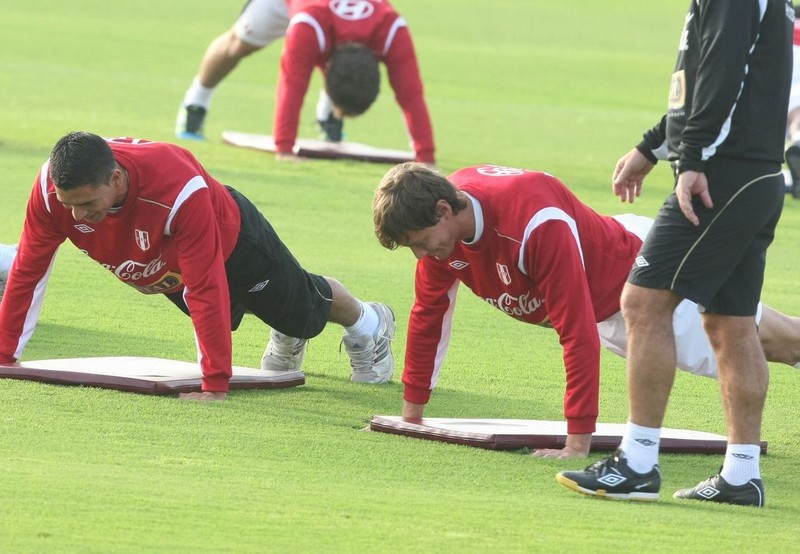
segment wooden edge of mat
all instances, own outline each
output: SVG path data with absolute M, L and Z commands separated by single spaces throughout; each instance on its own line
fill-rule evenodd
M 292 152 L 300 157 L 331 160 L 338 159 L 347 159 L 366 162 L 395 164 L 414 160 L 415 156 L 412 152 L 392 149 L 381 148 L 359 143 L 344 141 L 336 143 L 313 139 L 306 139 L 298 138 Z M 265 152 L 275 153 L 275 146 L 273 137 L 269 135 L 263 135 L 233 131 L 223 131 L 222 136 L 223 142 L 230 145 Z
M 187 392 L 195 392 L 203 390 L 201 378 L 178 379 L 157 381 L 134 377 L 104 374 L 92 374 L 76 371 L 40 369 L 15 365 L 0 365 L 0 378 L 7 378 L 40 382 L 49 384 L 87 386 L 154 395 L 163 395 Z M 305 374 L 298 372 L 288 372 L 286 376 L 258 378 L 233 375 L 229 383 L 230 390 L 275 389 L 288 388 L 305 384 Z
M 518 434 L 482 433 L 452 430 L 380 416 L 373 416 L 369 426 L 370 430 L 392 434 L 494 450 L 512 450 L 525 448 L 538 449 L 562 449 L 566 442 L 566 434 Z M 724 454 L 727 446 L 726 440 L 676 438 L 663 437 L 660 444 L 660 451 L 665 453 Z M 590 452 L 606 452 L 615 450 L 619 445 L 621 439 L 620 435 L 605 435 L 596 433 L 592 438 Z M 761 454 L 767 454 L 768 441 L 760 441 Z

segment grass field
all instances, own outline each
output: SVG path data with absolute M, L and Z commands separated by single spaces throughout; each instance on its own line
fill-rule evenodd
M 196 404 L 113 391 L 0 381 L 0 553 L 204 552 L 604 552 L 642 550 L 653 552 L 795 552 L 800 534 L 800 503 L 797 486 L 800 371 L 774 365 L 764 424 L 770 452 L 762 462 L 769 506 L 763 510 L 673 501 L 671 492 L 717 472 L 722 456 L 665 455 L 660 458 L 665 480 L 659 504 L 641 505 L 582 498 L 555 484 L 554 473 L 586 463 L 534 459 L 519 452 L 502 453 L 360 431 L 373 414 L 399 414 L 402 391 L 398 369 L 393 383 L 381 387 L 351 385 L 346 355 L 338 353 L 340 330 L 331 326 L 312 342 L 305 362 L 306 386 L 279 391 L 232 393 L 226 403 Z M 443 171 L 483 162 L 545 170 L 558 176 L 600 213 L 631 211 L 611 195 L 609 177 L 615 162 L 662 113 L 687 0 L 545 2 L 541 0 L 395 0 L 412 30 L 422 69 Z M 30 0 L 2 3 L 0 65 L 0 243 L 17 240 L 33 178 L 57 138 L 72 129 L 171 141 L 176 108 L 208 42 L 234 21 L 241 1 L 186 0 L 125 2 Z M 210 141 L 188 145 L 213 174 L 254 199 L 307 269 L 341 279 L 360 299 L 388 301 L 397 312 L 399 331 L 393 350 L 402 366 L 405 328 L 412 299 L 414 259 L 408 251 L 383 251 L 372 234 L 371 195 L 387 166 L 341 162 L 277 163 L 272 157 L 223 145 L 219 137 L 224 129 L 270 133 L 279 44 L 247 59 L 216 93 L 207 127 Z M 553 332 L 516 323 L 462 291 L 448 357 L 427 416 L 561 419 L 564 381 L 560 347 Z M 24 358 L 132 355 L 195 359 L 191 323 L 162 298 L 137 295 L 67 244 L 59 253 L 38 327 Z M 800 203 L 789 198 L 769 257 L 764 302 L 786 312 L 800 315 L 797 281 Z M 665 425 L 725 433 L 716 382 L 678 374 Z M 348 139 L 396 149 L 408 144 L 398 110 L 385 80 L 379 101 L 365 116 L 346 125 Z M 623 361 L 604 353 L 600 420 L 624 422 L 627 412 Z M 234 364 L 256 366 L 269 334 L 266 326 L 248 318 L 234 335 Z M 672 185 L 668 166 L 655 169 L 633 211 L 652 216 Z M 311 101 L 306 104 L 301 134 L 315 137 Z

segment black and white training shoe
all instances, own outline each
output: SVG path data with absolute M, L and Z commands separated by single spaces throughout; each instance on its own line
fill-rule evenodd
M 622 451 L 618 448 L 612 455 L 587 467 L 582 471 L 565 471 L 557 474 L 556 479 L 559 483 L 576 492 L 587 495 L 608 498 L 641 501 L 658 501 L 661 482 L 661 477 L 658 464 L 647 474 L 640 474 L 630 469 Z
M 177 138 L 191 140 L 203 141 L 205 138 L 203 132 L 204 121 L 207 114 L 207 110 L 201 106 L 195 105 L 181 105 L 177 116 L 175 133 Z
M 344 139 L 343 126 L 343 120 L 336 118 L 331 112 L 326 120 L 316 120 L 321 130 L 321 139 L 329 142 L 340 142 Z
M 743 485 L 735 486 L 730 484 L 720 475 L 715 475 L 703 481 L 693 488 L 680 490 L 674 493 L 674 498 L 681 499 L 689 499 L 748 506 L 764 507 L 765 503 L 765 490 L 761 479 L 752 479 Z

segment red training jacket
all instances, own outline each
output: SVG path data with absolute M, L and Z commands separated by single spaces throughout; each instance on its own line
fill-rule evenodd
M 362 0 L 358 2 L 343 0 L 289 0 L 290 22 L 282 54 L 274 118 L 274 138 L 277 152 L 291 153 L 297 136 L 301 110 L 314 66 L 324 70 L 334 47 L 347 42 L 358 42 L 370 48 L 378 60 L 385 63 L 390 83 L 403 114 L 413 143 L 417 161 L 431 163 L 435 162 L 433 134 L 414 47 L 406 23 L 386 0 Z
M 128 173 L 129 189 L 124 205 L 96 224 L 73 220 L 72 212 L 57 201 L 54 186 L 48 175 L 49 160 L 42 166 L 30 196 L 17 256 L 12 266 L 0 312 L 0 363 L 11 363 L 19 359 L 34 330 L 41 309 L 44 292 L 58 247 L 66 239 L 125 283 L 146 294 L 183 292 L 195 329 L 203 378 L 203 391 L 227 391 L 231 370 L 230 303 L 224 263 L 235 247 L 240 227 L 240 211 L 229 192 L 209 174 L 189 151 L 176 145 L 132 139 L 113 139 L 108 141 L 117 161 Z
M 598 413 L 600 345 L 596 324 L 619 311 L 620 293 L 642 242 L 612 218 L 599 215 L 584 204 L 564 185 L 549 174 L 484 164 L 459 170 L 449 179 L 472 200 L 476 218 L 476 235 L 471 243 L 458 243 L 448 260 L 443 261 L 427 256 L 418 261 L 416 272 L 416 296 L 410 317 L 403 380 L 405 386 L 404 399 L 422 405 L 428 402 L 449 343 L 452 319 L 458 285 L 462 282 L 490 305 L 520 321 L 555 328 L 562 346 L 566 375 L 565 412 L 569 433 L 589 433 L 594 431 Z

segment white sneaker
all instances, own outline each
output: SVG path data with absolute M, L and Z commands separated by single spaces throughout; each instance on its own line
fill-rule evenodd
M 286 372 L 291 371 L 298 371 L 301 367 L 308 343 L 308 339 L 299 339 L 282 334 L 272 328 L 269 342 L 262 358 L 261 365 L 262 370 Z
M 395 333 L 395 318 L 391 309 L 387 305 L 376 303 L 368 303 L 378 313 L 379 325 L 375 336 L 363 335 L 358 337 L 344 336 L 342 341 L 349 356 L 352 370 L 350 381 L 375 384 L 388 382 L 392 377 L 394 366 L 394 360 L 390 345 Z

